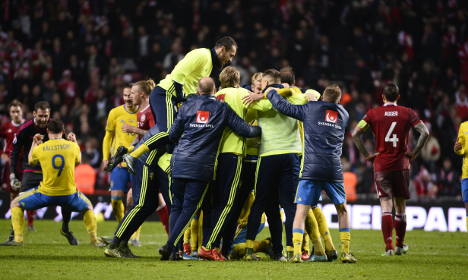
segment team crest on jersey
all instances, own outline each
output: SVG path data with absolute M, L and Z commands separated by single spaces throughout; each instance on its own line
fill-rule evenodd
M 144 122 L 146 118 L 145 114 L 143 114 L 142 116 L 141 114 L 140 121 L 143 122 Z
M 210 112 L 208 111 L 197 111 L 196 120 L 197 123 L 208 123 L 210 116 Z
M 336 111 L 330 110 L 326 110 L 325 121 L 327 122 L 336 123 L 338 119 L 338 112 Z

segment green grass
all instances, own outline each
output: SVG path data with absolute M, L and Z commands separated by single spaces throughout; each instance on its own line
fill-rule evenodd
M 133 252 L 142 257 L 137 259 L 115 259 L 103 257 L 103 249 L 90 247 L 82 221 L 73 221 L 71 226 L 81 244 L 75 247 L 67 245 L 66 241 L 59 233 L 59 222 L 36 220 L 36 232 L 28 233 L 25 238 L 25 245 L 21 247 L 0 247 L 0 279 L 146 279 L 296 279 L 393 279 L 468 279 L 468 233 L 450 233 L 411 231 L 407 233 L 407 242 L 410 246 L 410 253 L 404 256 L 380 257 L 383 249 L 380 231 L 356 230 L 352 231 L 352 250 L 359 260 L 358 264 L 324 263 L 310 263 L 294 264 L 269 261 L 251 262 L 236 261 L 226 262 L 191 261 L 169 262 L 161 262 L 156 251 L 165 241 L 166 237 L 159 222 L 149 222 L 144 224 L 142 232 L 142 248 L 132 248 Z M 116 226 L 115 222 L 98 223 L 100 235 L 111 236 Z M 6 240 L 10 221 L 0 219 L 0 240 Z M 335 243 L 339 247 L 338 232 L 332 231 Z M 266 234 L 267 230 L 262 232 L 262 236 Z

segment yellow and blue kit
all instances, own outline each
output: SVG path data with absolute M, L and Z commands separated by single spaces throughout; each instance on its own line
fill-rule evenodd
M 64 139 L 55 139 L 44 142 L 33 149 L 31 157 L 30 164 L 40 164 L 43 172 L 43 179 L 38 188 L 21 194 L 19 200 L 20 208 L 28 210 L 33 210 L 50 205 L 56 205 L 67 206 L 73 210 L 81 212 L 89 208 L 91 204 L 87 198 L 77 191 L 74 177 L 76 164 L 80 163 L 81 159 L 81 154 L 79 146 L 75 143 Z
M 137 111 L 133 112 L 130 112 L 122 105 L 112 109 L 109 113 L 105 130 L 106 130 L 105 136 L 103 142 L 103 160 L 109 160 L 110 156 L 114 155 L 119 146 L 124 146 L 129 149 L 137 134 L 124 132 L 121 127 L 125 124 L 137 126 Z M 126 168 L 118 166 L 112 170 L 110 176 L 111 186 L 111 190 L 119 190 L 124 192 L 128 191 L 130 181 L 130 174 Z M 113 200 L 123 200 L 121 198 Z
M 461 150 L 455 151 L 455 153 L 463 157 L 462 174 L 462 178 L 461 185 L 463 201 L 468 204 L 468 121 L 464 121 L 466 122 L 461 123 L 459 130 L 457 141 L 458 142 L 462 144 L 462 146 Z M 468 212 L 467 214 L 467 228 L 468 226 Z

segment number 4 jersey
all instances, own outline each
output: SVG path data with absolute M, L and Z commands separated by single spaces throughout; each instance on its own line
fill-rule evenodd
M 374 171 L 388 171 L 409 169 L 409 161 L 405 154 L 407 151 L 407 144 L 409 132 L 412 127 L 418 124 L 420 120 L 415 112 L 409 108 L 390 103 L 369 110 L 363 120 L 371 126 L 376 140 L 376 151 L 378 154 L 374 161 Z
M 81 152 L 79 147 L 76 143 L 61 138 L 59 139 L 49 140 L 39 145 L 33 149 L 30 164 L 40 164 L 43 172 L 43 178 L 38 189 L 40 193 L 50 196 L 63 196 L 72 194 L 77 191 L 75 181 L 75 165 L 81 162 Z

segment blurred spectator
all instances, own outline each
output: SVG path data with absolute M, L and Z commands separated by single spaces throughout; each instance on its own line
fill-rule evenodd
M 454 156 L 451 148 L 460 122 L 468 118 L 468 26 L 467 22 L 468 8 L 466 1 L 438 1 L 436 5 L 429 1 L 340 1 L 336 0 L 272 1 L 203 1 L 199 0 L 153 1 L 136 0 L 131 3 L 107 1 L 6 1 L 0 19 L 0 114 L 6 115 L 6 104 L 16 97 L 30 109 L 26 113 L 30 118 L 32 105 L 39 100 L 51 101 L 53 116 L 62 118 L 68 128 L 74 130 L 83 141 L 93 135 L 84 145 L 92 166 L 98 167 L 100 145 L 107 113 L 113 107 L 121 104 L 121 90 L 126 83 L 145 78 L 161 80 L 186 53 L 195 47 L 210 47 L 218 37 L 229 34 L 238 41 L 239 49 L 234 63 L 242 72 L 242 84 L 248 84 L 252 74 L 270 67 L 292 67 L 296 74 L 297 85 L 322 91 L 330 82 L 339 82 L 346 94 L 342 100 L 351 117 L 350 126 L 355 125 L 369 109 L 381 102 L 379 88 L 387 81 L 395 81 L 400 85 L 401 95 L 400 104 L 416 109 L 421 117 L 431 128 L 431 132 L 440 145 L 440 159 L 429 161 L 419 158 L 414 165 L 415 183 L 421 191 L 421 196 L 454 195 L 447 186 L 448 173 L 441 174 L 448 159 L 451 163 L 451 169 L 457 171 L 461 167 L 460 159 Z M 358 175 L 357 194 L 362 197 L 373 195 L 372 172 L 371 165 L 363 161 L 348 138 L 345 143 L 343 156 L 351 163 L 350 170 Z M 105 174 L 98 173 L 98 185 L 105 187 Z M 436 174 L 439 191 L 432 180 L 427 181 L 427 174 Z M 369 138 L 365 145 L 374 146 Z

